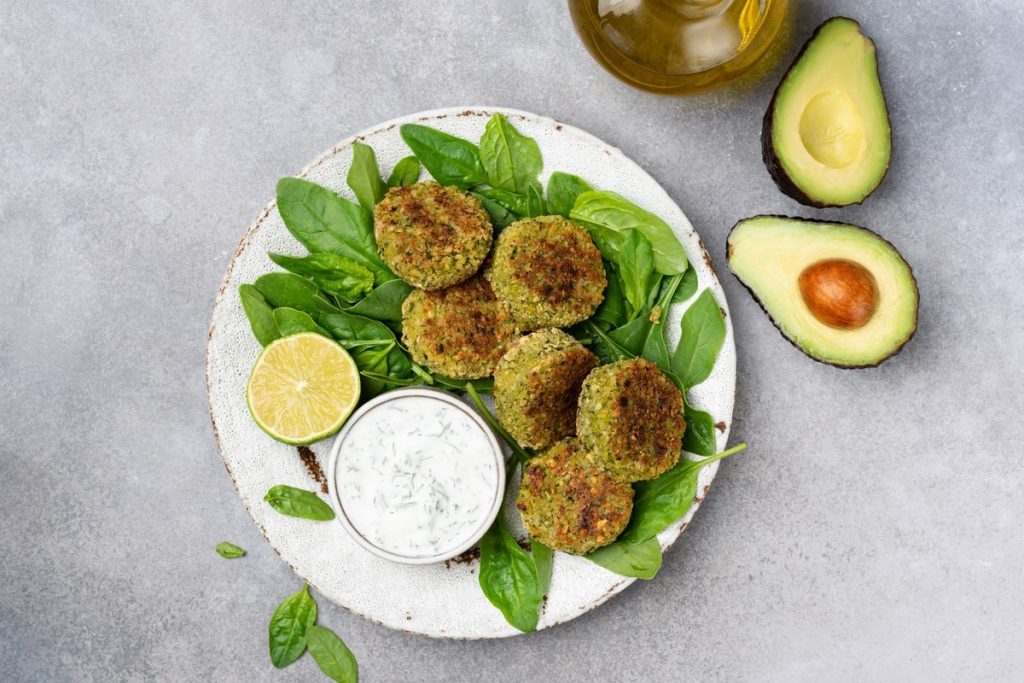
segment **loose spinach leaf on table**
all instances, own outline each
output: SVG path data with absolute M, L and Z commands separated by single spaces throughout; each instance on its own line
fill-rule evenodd
M 308 586 L 304 585 L 300 591 L 288 597 L 278 605 L 269 623 L 269 649 L 271 661 L 276 668 L 282 668 L 296 661 L 306 649 L 306 634 L 308 629 L 315 624 L 317 616 L 317 605 L 308 592 Z
M 273 315 L 273 307 L 269 305 L 261 293 L 252 284 L 244 284 L 239 286 L 239 295 L 243 309 L 248 319 L 253 333 L 261 345 L 266 346 L 281 336 Z
M 694 462 L 683 458 L 671 469 L 655 479 L 634 484 L 635 493 L 632 513 L 629 524 L 616 543 L 639 543 L 651 539 L 685 514 L 690 507 L 696 494 L 699 470 L 706 465 L 744 450 L 746 445 L 740 444 L 717 455 Z
M 420 162 L 437 182 L 443 185 L 453 185 L 466 189 L 475 185 L 486 183 L 487 179 L 477 146 L 465 140 L 419 124 L 404 124 L 400 129 L 401 136 Z
M 636 544 L 626 543 L 618 540 L 611 544 L 598 549 L 585 556 L 589 560 L 619 575 L 649 580 L 655 576 L 662 564 L 662 552 L 656 537 Z
M 317 316 L 322 313 L 340 311 L 335 305 L 328 301 L 313 282 L 303 277 L 290 273 L 273 272 L 262 275 L 255 281 L 254 286 L 269 304 L 275 308 L 286 307 L 302 311 L 312 316 Z
M 372 217 L 369 211 L 358 204 L 350 201 L 325 188 L 308 181 L 296 178 L 282 178 L 277 185 L 277 205 L 285 225 L 291 234 L 310 251 L 335 253 L 350 259 L 370 270 L 378 284 L 396 278 L 384 264 L 378 255 L 373 233 Z
M 395 166 L 387 180 L 387 187 L 391 188 L 415 184 L 418 180 L 421 173 L 419 160 L 414 156 L 407 156 L 400 160 Z
M 658 287 L 651 287 L 654 274 L 654 255 L 650 242 L 638 230 L 627 230 L 621 249 L 618 272 L 622 283 L 623 293 L 628 304 L 628 318 L 634 319 L 648 309 L 650 296 L 653 291 L 657 297 Z
M 341 638 L 329 629 L 316 625 L 311 625 L 306 630 L 305 634 L 306 644 L 312 657 L 324 674 L 337 683 L 358 683 L 358 666 L 354 655 Z
M 479 155 L 487 176 L 487 181 L 492 187 L 519 194 L 526 195 L 531 184 L 535 182 L 544 165 L 538 144 L 531 138 L 520 134 L 503 114 L 494 114 L 486 125 L 479 146 Z
M 536 564 L 531 554 L 524 550 L 504 527 L 500 517 L 480 541 L 480 557 L 479 582 L 483 592 L 490 602 L 499 609 L 510 624 L 521 631 L 530 632 L 535 630 L 539 619 L 539 610 L 543 597 Z
M 276 264 L 290 272 L 311 279 L 319 288 L 348 302 L 358 301 L 372 290 L 374 283 L 373 272 L 352 260 L 334 253 L 325 252 L 307 255 L 303 258 L 268 252 L 268 257 Z
M 724 342 L 726 329 L 722 312 L 710 289 L 705 289 L 682 316 L 680 341 L 672 356 L 672 369 L 687 389 L 703 382 L 710 374 Z
M 308 332 L 316 333 L 328 338 L 332 338 L 330 333 L 317 324 L 312 317 L 301 311 L 289 308 L 283 307 L 274 309 L 273 315 L 280 331 L 282 337 Z
M 381 178 L 379 169 L 374 150 L 366 144 L 357 142 L 352 145 L 353 153 L 353 159 L 346 177 L 347 184 L 356 196 L 361 206 L 368 211 L 372 213 L 375 206 L 383 197 L 387 188 Z
M 685 420 L 687 425 L 683 440 L 683 450 L 702 456 L 709 456 L 714 455 L 717 447 L 716 442 L 715 428 L 713 417 L 708 413 L 695 408 L 687 403 L 685 407 Z
M 594 189 L 589 183 L 577 176 L 561 172 L 553 172 L 549 178 L 547 189 L 547 197 L 548 209 L 552 215 L 560 215 L 569 219 L 573 205 L 579 195 Z
M 385 321 L 402 322 L 402 305 L 407 296 L 412 292 L 413 287 L 401 280 L 392 280 L 381 285 L 375 289 L 365 298 L 349 308 L 348 312 L 377 320 Z
M 315 493 L 287 485 L 277 485 L 268 490 L 264 498 L 277 512 L 288 516 L 319 521 L 328 521 L 334 519 L 335 514 L 332 508 Z
M 572 219 L 585 225 L 590 231 L 603 256 L 610 261 L 619 262 L 619 252 L 625 237 L 623 232 L 630 229 L 638 230 L 650 241 L 654 254 L 655 270 L 665 275 L 683 274 L 688 263 L 685 251 L 668 224 L 657 216 L 637 206 L 616 193 L 607 191 L 589 191 L 578 196 L 570 214 Z
M 234 559 L 243 557 L 247 553 L 244 549 L 232 543 L 223 540 L 222 542 L 218 543 L 215 549 L 220 556 L 226 559 Z

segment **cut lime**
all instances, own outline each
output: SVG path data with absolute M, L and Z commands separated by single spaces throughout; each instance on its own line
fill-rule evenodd
M 257 424 L 274 439 L 293 445 L 309 444 L 334 434 L 342 425 L 358 403 L 360 392 L 360 384 L 358 368 L 348 352 L 334 341 L 316 333 L 301 333 L 275 340 L 265 348 L 254 366 L 247 385 L 247 400 L 250 413 Z

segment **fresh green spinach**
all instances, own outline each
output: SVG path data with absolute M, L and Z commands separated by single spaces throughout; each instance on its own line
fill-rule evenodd
M 265 346 L 282 336 L 273 317 L 273 307 L 269 305 L 261 293 L 252 284 L 244 284 L 239 286 L 239 295 L 243 309 L 248 319 L 253 333 L 261 345 Z
M 413 287 L 402 280 L 392 280 L 381 285 L 375 289 L 365 298 L 349 308 L 348 312 L 381 321 L 402 322 L 402 305 L 407 296 L 412 292 Z
M 629 306 L 628 313 L 629 319 L 634 319 L 648 310 L 651 291 L 658 292 L 658 287 L 651 288 L 652 279 L 655 275 L 654 268 L 654 256 L 651 244 L 638 230 L 628 230 L 621 248 L 618 273 L 621 279 L 625 299 Z
M 268 253 L 268 257 L 276 264 L 290 272 L 312 280 L 319 288 L 348 302 L 355 302 L 365 296 L 372 290 L 374 283 L 373 272 L 352 260 L 334 253 L 323 252 L 301 257 L 297 257 L 274 253 Z
M 308 629 L 315 624 L 317 617 L 317 605 L 308 591 L 308 586 L 304 585 L 300 591 L 288 597 L 278 605 L 269 623 L 269 650 L 272 663 L 276 668 L 283 668 L 297 660 L 306 649 L 306 634 Z
M 273 315 L 280 331 L 282 337 L 308 332 L 316 333 L 328 338 L 332 338 L 330 334 L 316 323 L 312 317 L 301 311 L 283 307 L 274 309 Z
M 530 540 L 531 553 L 538 573 L 539 590 L 542 596 L 547 594 L 550 584 L 553 566 L 553 550 L 535 539 Z
M 519 133 L 503 114 L 493 115 L 486 125 L 479 146 L 479 155 L 489 183 L 492 187 L 523 195 L 527 195 L 528 189 L 537 178 L 543 167 L 541 152 L 535 140 Z
M 552 215 L 560 215 L 568 219 L 578 196 L 586 192 L 593 191 L 593 187 L 580 177 L 562 172 L 553 172 L 548 180 L 547 191 L 548 209 Z
M 529 215 L 528 198 L 526 194 L 519 194 L 498 188 L 478 188 L 472 192 L 479 198 L 485 198 L 496 204 L 515 216 L 514 220 Z
M 413 374 L 411 361 L 399 345 L 393 331 L 382 322 L 348 312 L 339 312 L 321 315 L 319 321 L 344 348 L 349 351 L 361 371 L 378 375 L 386 375 L 400 380 L 410 378 Z M 361 381 L 363 396 L 372 397 L 385 389 L 389 386 L 364 375 Z
M 519 219 L 518 215 L 496 200 L 492 199 L 479 191 L 473 191 L 472 194 L 480 201 L 481 205 L 487 212 L 495 229 L 500 231 L 509 225 Z
M 650 580 L 655 576 L 662 564 L 662 554 L 660 545 L 655 537 L 635 544 L 618 541 L 593 551 L 584 557 L 589 560 L 617 574 L 623 576 Z
M 311 281 L 301 276 L 290 273 L 273 272 L 262 275 L 255 281 L 254 286 L 269 304 L 275 308 L 286 307 L 302 311 L 312 316 L 316 316 L 325 312 L 336 312 L 340 310 L 325 298 L 318 287 Z
M 672 369 L 687 389 L 697 385 L 704 381 L 710 374 L 725 340 L 726 328 L 722 312 L 710 289 L 705 289 L 683 315 L 681 322 L 681 334 L 679 343 L 672 357 Z
M 693 407 L 687 402 L 685 409 L 685 420 L 687 425 L 683 440 L 683 450 L 702 456 L 713 456 L 717 449 L 714 420 L 710 414 Z
M 672 303 L 683 303 L 687 301 L 696 293 L 698 285 L 698 280 L 696 271 L 690 263 L 683 274 L 683 278 L 672 299 Z M 666 280 L 662 282 L 664 288 Z
M 353 157 L 346 179 L 348 185 L 356 196 L 361 206 L 372 214 L 375 205 L 384 197 L 387 188 L 381 178 L 375 152 L 371 147 L 363 143 L 356 142 L 352 145 Z
M 287 485 L 277 485 L 268 490 L 264 498 L 277 512 L 288 516 L 319 521 L 328 521 L 335 518 L 335 514 L 332 508 L 314 493 Z
M 543 188 L 537 181 L 529 185 L 527 193 L 527 199 L 526 208 L 528 217 L 535 217 L 542 216 L 547 214 L 546 204 L 542 194 Z
M 539 610 L 543 597 L 537 566 L 531 554 L 521 548 L 515 538 L 506 530 L 500 517 L 480 541 L 480 556 L 479 583 L 483 592 L 490 602 L 501 611 L 507 621 L 522 632 L 535 631 L 539 618 Z
M 324 674 L 337 683 L 358 683 L 358 665 L 353 653 L 337 635 L 329 629 L 316 625 L 309 625 L 305 633 L 306 644 L 311 655 L 318 666 Z
M 465 189 L 488 181 L 477 146 L 465 140 L 419 124 L 404 124 L 400 129 L 401 136 L 420 162 L 437 182 L 443 185 L 454 185 Z
M 391 188 L 412 185 L 418 181 L 421 171 L 420 163 L 415 156 L 407 156 L 400 160 L 395 166 L 387 180 L 387 186 Z
M 220 556 L 226 559 L 233 559 L 240 558 L 246 555 L 246 551 L 242 548 L 232 543 L 225 541 L 218 543 L 215 549 Z

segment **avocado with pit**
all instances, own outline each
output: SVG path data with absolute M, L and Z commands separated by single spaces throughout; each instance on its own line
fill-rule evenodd
M 837 16 L 823 23 L 804 46 L 776 89 L 764 118 L 761 138 L 764 161 L 773 179 L 784 193 L 804 204 L 817 207 L 843 206 L 862 202 L 882 181 L 888 168 L 891 150 L 891 133 L 886 104 L 878 73 L 875 46 L 872 40 L 862 34 L 860 24 L 852 19 Z
M 897 353 L 912 337 L 917 327 L 918 288 L 911 268 L 894 246 L 870 230 L 850 224 L 821 222 L 782 216 L 764 215 L 742 220 L 732 229 L 727 242 L 727 261 L 735 276 L 745 285 L 783 335 L 807 355 L 824 363 L 849 368 L 876 366 Z

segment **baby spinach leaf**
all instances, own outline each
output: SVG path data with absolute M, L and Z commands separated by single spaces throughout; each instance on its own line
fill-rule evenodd
M 347 312 L 339 312 L 321 315 L 319 321 L 344 348 L 349 351 L 361 371 L 378 375 L 384 375 L 398 379 L 408 378 L 413 375 L 411 360 L 398 344 L 394 333 L 382 322 Z M 388 386 L 370 377 L 363 376 L 361 382 L 364 397 L 370 397 L 379 393 Z
M 353 146 L 353 159 L 346 178 L 347 184 L 356 196 L 361 206 L 372 213 L 375 206 L 383 197 L 387 189 L 381 178 L 374 150 L 369 146 L 363 143 L 355 142 Z
M 482 206 L 487 212 L 491 220 L 493 227 L 497 230 L 501 230 L 509 225 L 519 219 L 519 216 L 497 201 L 492 199 L 477 191 L 471 192 L 480 202 Z
M 538 572 L 539 589 L 542 597 L 547 594 L 550 584 L 553 565 L 553 550 L 535 539 L 531 539 L 530 543 L 531 547 L 531 554 Z
M 306 644 L 312 657 L 324 674 L 337 683 L 358 683 L 358 667 L 357 662 L 353 654 L 341 639 L 334 633 L 328 629 L 317 625 L 311 625 L 305 631 Z
M 470 142 L 426 126 L 415 124 L 406 124 L 401 126 L 399 133 L 418 159 L 436 181 L 442 185 L 454 185 L 465 189 L 488 181 L 482 164 L 478 148 Z
M 402 280 L 392 280 L 381 285 L 375 289 L 365 298 L 349 308 L 349 312 L 377 320 L 401 322 L 402 318 L 402 304 L 413 288 Z
M 664 323 L 669 303 L 681 280 L 682 275 L 676 275 L 669 279 L 666 287 L 661 290 L 659 299 L 648 314 L 635 319 L 623 326 L 607 333 L 612 340 L 634 357 L 643 357 L 657 364 L 660 369 L 671 377 L 673 372 L 664 335 Z
M 621 235 L 618 240 L 611 235 L 631 229 L 639 230 L 650 242 L 654 253 L 655 271 L 667 275 L 683 274 L 688 263 L 685 251 L 668 224 L 657 216 L 639 207 L 616 193 L 607 191 L 589 191 L 578 196 L 570 214 L 572 219 L 582 223 L 592 231 L 595 240 L 604 255 L 606 250 L 614 252 L 616 243 L 620 245 Z M 620 261 L 606 255 L 612 262 Z
M 481 418 L 485 421 L 500 438 L 506 442 L 513 454 L 513 462 L 517 461 L 523 463 L 533 457 L 533 453 L 522 447 L 518 442 L 500 423 L 482 402 L 474 382 L 470 381 L 465 383 L 463 387 Z
M 717 455 L 694 462 L 683 458 L 671 469 L 655 479 L 634 484 L 635 492 L 632 515 L 628 526 L 616 543 L 636 543 L 651 539 L 685 514 L 689 509 L 696 494 L 698 473 L 701 468 L 711 463 L 746 449 L 746 444 L 740 444 Z
M 683 450 L 702 456 L 709 456 L 714 455 L 717 448 L 714 421 L 710 414 L 695 408 L 687 403 L 685 407 L 685 420 L 687 424 L 683 439 Z
M 515 215 L 516 219 L 527 216 L 529 211 L 528 202 L 528 197 L 524 194 L 519 194 L 498 188 L 480 188 L 472 192 L 479 198 L 485 198 L 497 204 L 509 212 Z
M 690 263 L 688 267 L 683 274 L 683 278 L 672 299 L 672 303 L 683 303 L 689 300 L 696 292 L 698 285 L 698 278 L 695 270 Z M 661 286 L 664 287 L 664 281 Z
M 725 323 L 721 310 L 710 289 L 705 289 L 683 315 L 681 322 L 681 334 L 679 343 L 672 357 L 672 368 L 687 389 L 699 384 L 709 376 L 724 342 L 726 331 Z
M 628 314 L 630 319 L 636 318 L 648 308 L 648 301 L 650 292 L 649 285 L 654 274 L 654 255 L 650 242 L 638 230 L 625 231 L 626 236 L 621 248 L 619 264 L 619 273 L 623 287 L 623 293 L 629 306 Z M 655 287 L 654 292 L 659 291 Z
M 537 178 L 543 166 L 541 152 L 535 140 L 519 133 L 503 114 L 493 115 L 486 125 L 480 141 L 479 150 L 480 159 L 487 175 L 487 180 L 492 187 L 520 194 L 526 195 L 529 187 Z
M 374 282 L 373 274 L 365 267 L 352 260 L 333 253 L 326 252 L 313 254 L 303 257 L 296 257 L 273 253 L 268 253 L 268 257 L 276 264 L 290 272 L 313 280 L 320 289 L 351 302 L 358 301 L 372 290 Z
M 264 498 L 274 509 L 280 513 L 288 516 L 319 521 L 328 521 L 334 519 L 335 514 L 332 508 L 315 493 L 287 485 L 277 485 L 268 490 Z
M 578 195 L 594 190 L 592 186 L 580 177 L 562 172 L 553 172 L 548 180 L 547 193 L 548 209 L 552 215 L 560 215 L 566 218 L 570 218 L 570 213 Z
M 244 549 L 236 545 L 226 541 L 219 542 L 215 549 L 220 556 L 226 559 L 234 559 L 243 557 L 247 553 Z
M 373 234 L 372 216 L 365 208 L 340 196 L 329 190 L 306 180 L 295 178 L 282 178 L 277 185 L 277 206 L 286 227 L 296 239 L 312 252 L 330 252 L 346 257 L 370 270 L 378 284 L 396 277 L 379 258 Z
M 590 321 L 587 326 L 594 339 L 594 350 L 602 364 L 606 364 L 638 357 L 622 346 L 597 324 Z
M 245 313 L 248 319 L 253 333 L 261 345 L 265 346 L 282 336 L 273 317 L 273 308 L 269 305 L 256 287 L 250 284 L 239 285 L 239 296 Z
M 619 575 L 649 580 L 655 576 L 662 564 L 662 554 L 660 545 L 655 537 L 635 544 L 618 541 L 598 549 L 584 556 L 589 560 Z
M 269 623 L 269 649 L 271 661 L 276 668 L 282 668 L 296 661 L 306 649 L 306 633 L 309 627 L 314 626 L 317 616 L 317 605 L 308 592 L 308 586 L 304 585 L 300 591 L 288 597 L 278 605 Z
M 539 182 L 534 182 L 529 185 L 527 193 L 527 216 L 532 217 L 542 216 L 547 214 L 546 206 L 542 194 L 542 187 Z
M 290 273 L 282 273 L 276 272 L 262 275 L 255 281 L 254 286 L 270 305 L 276 308 L 286 307 L 302 311 L 312 316 L 316 316 L 324 312 L 335 312 L 340 310 L 326 299 L 315 284 L 306 278 Z
M 411 185 L 418 181 L 420 174 L 420 164 L 415 156 L 407 156 L 400 160 L 395 166 L 387 180 L 387 186 L 390 188 Z
M 501 611 L 506 620 L 513 626 L 523 632 L 535 631 L 539 617 L 539 609 L 543 598 L 536 564 L 531 554 L 522 549 L 503 524 L 500 517 L 480 541 L 480 557 L 479 582 L 483 592 L 490 602 Z
M 604 295 L 604 299 L 590 320 L 605 329 L 611 329 L 621 326 L 630 320 L 624 293 L 624 287 L 618 272 L 613 265 L 606 261 L 604 261 L 607 285 Z
M 279 329 L 282 337 L 308 332 L 313 332 L 328 338 L 332 338 L 330 334 L 316 323 L 312 317 L 301 311 L 283 307 L 274 309 L 273 314 Z

